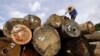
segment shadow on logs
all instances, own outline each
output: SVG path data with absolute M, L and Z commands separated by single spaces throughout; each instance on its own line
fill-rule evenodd
M 0 29 L 0 37 L 5 37 L 5 36 L 2 29 Z
M 94 42 L 90 42 L 91 47 L 90 48 L 91 53 L 92 55 L 90 56 L 100 56 L 100 41 L 96 41 Z
M 21 56 L 39 56 L 39 55 L 34 48 L 32 44 L 33 43 L 30 43 L 23 45 L 22 52 L 21 51 Z
M 65 38 L 61 39 L 62 43 L 61 44 L 61 48 L 59 52 L 56 56 L 90 56 L 90 53 L 88 47 L 89 47 L 88 44 L 87 40 L 85 40 L 85 39 L 81 37 L 76 37 L 78 38 Z

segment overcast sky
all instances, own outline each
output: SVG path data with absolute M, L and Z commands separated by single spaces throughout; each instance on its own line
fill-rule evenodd
M 70 5 L 73 5 L 76 9 L 78 12 L 78 14 L 76 20 L 79 24 L 82 23 L 86 22 L 87 21 L 92 21 L 94 24 L 99 23 L 100 23 L 100 0 L 0 0 L 0 28 L 2 29 L 4 23 L 8 20 L 13 17 L 17 17 L 21 18 L 20 17 L 22 18 L 27 15 L 30 14 L 38 16 L 41 18 L 42 23 L 45 22 L 45 21 L 50 15 L 55 13 L 59 15 L 64 15 L 65 12 L 67 7 Z M 69 17 L 70 17 L 68 14 L 66 15 Z

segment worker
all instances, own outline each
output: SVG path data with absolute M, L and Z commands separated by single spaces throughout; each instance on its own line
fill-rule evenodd
M 75 21 L 76 15 L 77 17 L 77 12 L 75 8 L 73 6 L 69 6 L 67 9 L 68 12 L 71 17 L 71 20 Z

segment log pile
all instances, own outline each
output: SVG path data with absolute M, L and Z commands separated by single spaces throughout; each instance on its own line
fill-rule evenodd
M 81 24 L 79 24 L 73 20 L 65 16 L 61 16 L 54 14 L 50 15 L 52 16 L 47 17 L 49 18 L 43 23 L 45 24 L 41 25 L 41 21 L 40 18 L 34 15 L 28 15 L 23 18 L 13 18 L 9 20 L 4 24 L 3 28 L 4 29 L 0 31 L 0 38 L 1 36 L 0 41 L 1 45 L 0 46 L 0 56 L 100 56 L 100 32 L 94 30 L 95 28 L 92 22 L 89 21 L 85 23 Z

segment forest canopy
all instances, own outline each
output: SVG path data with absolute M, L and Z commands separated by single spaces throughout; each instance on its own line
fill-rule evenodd
M 100 31 L 100 23 L 99 23 L 95 25 L 95 29 L 96 31 Z

